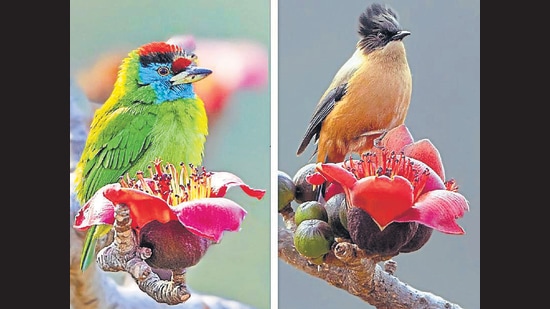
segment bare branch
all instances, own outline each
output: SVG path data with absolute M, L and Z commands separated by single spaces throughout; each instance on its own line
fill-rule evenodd
M 162 280 L 144 260 L 151 256 L 151 250 L 147 248 L 140 248 L 137 243 L 135 234 L 131 228 L 131 221 L 129 208 L 123 204 L 115 205 L 114 241 L 108 246 L 104 248 L 98 253 L 97 262 L 101 270 L 113 272 L 124 271 L 131 274 L 139 288 L 159 303 L 165 303 L 173 305 L 185 302 L 190 296 L 184 279 L 185 269 L 172 275 L 172 280 Z
M 293 233 L 296 225 L 293 223 L 294 215 L 288 208 L 286 210 L 282 215 L 286 228 L 279 228 L 278 239 L 278 250 L 279 258 L 298 269 L 323 280 L 332 285 L 360 298 L 366 302 L 380 309 L 390 308 L 397 309 L 413 308 L 418 309 L 434 309 L 438 308 L 453 309 L 460 309 L 461 307 L 431 293 L 420 291 L 401 281 L 393 275 L 396 268 L 395 260 L 386 261 L 386 271 L 378 264 L 379 260 L 373 259 L 354 244 L 339 238 L 327 255 L 322 265 L 316 265 L 310 262 L 297 251 L 294 246 Z

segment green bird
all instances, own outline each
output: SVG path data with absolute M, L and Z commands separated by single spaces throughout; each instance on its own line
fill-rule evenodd
M 121 176 L 128 174 L 133 177 L 139 171 L 144 171 L 156 158 L 160 158 L 163 162 L 192 164 L 196 166 L 202 164 L 204 145 L 208 131 L 208 120 L 203 101 L 194 92 L 193 83 L 210 75 L 213 71 L 197 66 L 198 59 L 196 55 L 177 46 L 162 42 L 153 42 L 144 45 L 130 52 L 122 62 L 112 93 L 106 101 L 95 113 L 83 151 L 75 171 L 75 194 L 82 206 L 96 191 L 105 185 L 118 182 Z M 80 269 L 85 270 L 94 259 L 97 239 L 109 232 L 111 225 L 95 225 L 88 230 L 84 244 L 80 264 Z

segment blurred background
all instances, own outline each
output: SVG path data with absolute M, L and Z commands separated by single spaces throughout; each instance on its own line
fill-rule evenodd
M 429 138 L 440 151 L 447 178 L 456 178 L 460 191 L 470 202 L 470 210 L 458 222 L 467 233 L 459 236 L 434 232 L 428 243 L 418 251 L 397 256 L 397 278 L 418 289 L 431 292 L 463 307 L 471 309 L 480 308 L 480 35 L 480 0 L 459 0 L 439 1 L 427 0 L 409 1 L 383 0 L 399 13 L 401 26 L 413 33 L 404 40 L 413 79 L 412 102 L 405 122 L 415 139 Z M 278 141 L 278 168 L 292 177 L 299 168 L 308 163 L 314 149 L 312 145 L 299 158 L 295 154 L 316 104 L 338 69 L 352 54 L 358 39 L 357 28 L 359 15 L 372 1 L 352 0 L 337 2 L 326 0 L 306 0 L 302 1 L 278 0 Z M 321 280 L 300 271 L 279 260 L 278 297 L 279 308 L 374 308 L 358 298 Z
M 91 117 L 94 110 L 101 105 L 110 93 L 120 61 L 132 50 L 143 44 L 154 41 L 165 41 L 173 37 L 189 47 L 194 47 L 201 66 L 211 68 L 214 73 L 207 78 L 195 84 L 197 92 L 205 102 L 210 121 L 210 133 L 207 139 L 203 164 L 210 171 L 231 171 L 252 187 L 264 189 L 268 191 L 262 200 L 248 197 L 237 188 L 230 189 L 227 197 L 242 205 L 248 212 L 240 232 L 225 234 L 221 243 L 211 247 L 199 264 L 187 270 L 187 283 L 191 289 L 202 294 L 210 294 L 238 301 L 256 308 L 269 308 L 270 302 L 270 124 L 269 56 L 270 42 L 270 1 L 242 0 L 236 6 L 235 2 L 218 0 L 208 1 L 147 0 L 137 1 L 124 0 L 118 1 L 98 0 L 94 1 L 70 0 L 70 57 L 71 97 L 78 98 L 72 107 Z

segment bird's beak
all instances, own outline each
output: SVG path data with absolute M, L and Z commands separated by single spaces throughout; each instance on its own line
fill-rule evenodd
M 208 69 L 194 66 L 190 66 L 170 79 L 170 82 L 174 85 L 196 82 L 203 79 L 212 73 L 212 71 Z
M 401 40 L 405 37 L 411 34 L 411 32 L 403 30 L 398 32 L 390 38 L 392 39 L 390 40 L 395 41 Z

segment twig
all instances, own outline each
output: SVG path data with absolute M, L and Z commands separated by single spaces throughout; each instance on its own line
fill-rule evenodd
M 279 228 L 278 239 L 278 250 L 279 258 L 298 269 L 325 281 L 330 284 L 360 298 L 366 302 L 380 309 L 392 308 L 397 309 L 434 309 L 438 308 L 453 309 L 461 309 L 461 307 L 431 293 L 418 290 L 403 282 L 393 275 L 397 266 L 393 260 L 386 261 L 386 272 L 381 266 L 377 264 L 378 260 L 368 257 L 366 253 L 355 245 L 342 239 L 338 239 L 336 244 L 327 255 L 322 266 L 311 263 L 294 248 L 293 234 L 295 227 L 293 222 L 294 215 L 288 210 L 282 215 L 286 228 Z
M 165 303 L 173 305 L 185 302 L 191 296 L 187 289 L 184 277 L 185 270 L 172 276 L 172 280 L 162 280 L 145 261 L 152 253 L 149 248 L 139 248 L 135 235 L 131 228 L 131 221 L 129 208 L 123 204 L 115 205 L 114 241 L 108 246 L 104 248 L 98 253 L 97 262 L 101 270 L 113 272 L 124 271 L 131 274 L 139 288 L 159 303 Z

